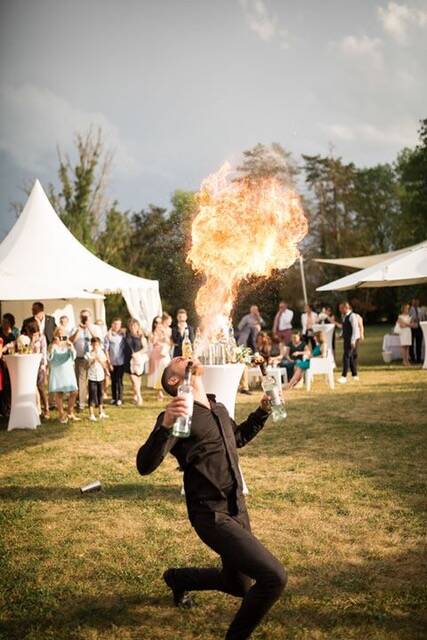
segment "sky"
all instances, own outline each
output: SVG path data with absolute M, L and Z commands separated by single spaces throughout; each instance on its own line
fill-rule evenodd
M 388 2 L 377 0 L 114 0 L 0 0 L 0 240 L 16 220 L 10 208 L 11 201 L 25 201 L 22 184 L 38 177 L 43 185 L 57 181 L 57 146 L 72 156 L 74 133 L 86 131 L 90 125 L 102 127 L 107 147 L 115 152 L 108 193 L 124 209 L 137 211 L 151 203 L 166 207 L 175 188 L 197 190 L 203 178 L 218 169 L 224 161 L 237 162 L 242 151 L 260 143 L 279 142 L 299 159 L 301 154 L 334 153 L 361 166 L 393 161 L 401 148 L 416 145 L 419 120 L 427 116 L 427 1 Z

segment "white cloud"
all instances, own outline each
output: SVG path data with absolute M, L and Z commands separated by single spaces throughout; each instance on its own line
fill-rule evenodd
M 332 138 L 332 141 L 339 140 L 346 142 L 350 141 L 395 146 L 413 146 L 416 142 L 418 137 L 417 132 L 419 124 L 415 119 L 409 118 L 402 118 L 401 120 L 393 124 L 382 127 L 365 122 L 347 125 L 339 124 L 320 124 L 320 128 Z
M 135 175 L 137 171 L 137 163 L 121 139 L 118 130 L 103 113 L 84 111 L 58 95 L 47 89 L 28 84 L 17 86 L 0 86 L 0 101 L 2 113 L 0 136 L 0 149 L 10 154 L 17 166 L 34 173 L 42 170 L 51 169 L 57 164 L 56 155 L 56 146 L 59 145 L 62 150 L 67 151 L 72 147 L 74 132 L 86 132 L 90 126 L 101 127 L 104 135 L 105 146 L 114 152 L 114 166 L 117 171 Z
M 382 41 L 378 38 L 371 38 L 366 35 L 361 36 L 347 35 L 338 44 L 339 50 L 345 55 L 354 59 L 373 66 L 377 70 L 381 69 L 383 65 L 383 60 Z
M 389 2 L 385 8 L 378 7 L 377 12 L 380 20 L 385 31 L 400 44 L 407 44 L 410 29 L 417 27 L 422 28 L 427 26 L 427 11 L 409 7 L 405 4 L 400 4 L 393 2 Z
M 264 1 L 262 0 L 240 0 L 240 3 L 244 11 L 249 28 L 256 33 L 261 40 L 266 41 L 270 41 L 276 36 L 277 22 L 277 18 L 270 13 Z

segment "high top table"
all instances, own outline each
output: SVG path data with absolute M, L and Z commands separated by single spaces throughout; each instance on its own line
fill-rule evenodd
M 424 358 L 423 369 L 427 369 L 427 321 L 421 321 L 420 323 L 420 327 L 422 328 L 424 340 Z
M 4 356 L 4 360 L 7 366 L 10 378 L 12 395 L 11 402 L 11 410 L 8 425 L 8 431 L 16 429 L 34 429 L 41 424 L 37 406 L 37 377 L 42 354 L 16 354 Z

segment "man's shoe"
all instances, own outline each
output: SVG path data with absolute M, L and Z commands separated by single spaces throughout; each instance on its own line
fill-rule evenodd
M 190 593 L 184 590 L 181 590 L 176 587 L 174 578 L 175 570 L 173 569 L 168 569 L 163 573 L 163 578 L 167 585 L 172 591 L 173 595 L 173 600 L 176 607 L 185 608 L 191 608 L 194 606 L 194 602 Z
M 347 382 L 347 378 L 343 376 L 342 376 L 338 379 L 338 383 L 341 384 L 346 384 Z

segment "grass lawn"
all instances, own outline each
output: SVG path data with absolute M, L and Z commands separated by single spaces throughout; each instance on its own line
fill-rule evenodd
M 289 588 L 253 636 L 255 640 L 309 639 L 410 640 L 425 638 L 426 573 L 425 568 L 425 433 L 427 425 L 427 370 L 383 364 L 380 357 L 383 328 L 372 328 L 360 352 L 361 380 L 330 391 L 321 377 L 315 379 L 311 394 L 299 389 L 288 394 L 288 420 L 282 425 L 268 422 L 263 432 L 241 452 L 241 464 L 251 492 L 247 502 L 255 533 L 289 568 Z M 188 522 L 184 502 L 180 495 L 180 477 L 170 456 L 152 476 L 140 477 L 135 468 L 135 454 L 151 429 L 160 408 L 152 392 L 145 392 L 145 406 L 137 409 L 128 402 L 121 408 L 111 407 L 109 420 L 102 424 L 86 421 L 67 427 L 53 420 L 32 432 L 0 430 L 0 546 L 0 636 L 9 640 L 128 640 L 211 640 L 223 638 L 239 600 L 217 593 L 196 594 L 198 606 L 187 613 L 173 608 L 161 577 L 167 566 L 216 564 L 216 557 L 199 541 Z M 242 419 L 257 405 L 260 394 L 238 398 L 237 417 Z M 99 478 L 105 489 L 100 493 L 80 496 L 78 486 Z

